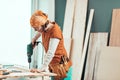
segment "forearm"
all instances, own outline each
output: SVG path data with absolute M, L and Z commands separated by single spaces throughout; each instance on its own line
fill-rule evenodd
M 35 41 L 42 35 L 40 34 L 42 33 L 38 32 L 33 39 Z
M 49 64 L 54 56 L 56 50 L 59 43 L 59 39 L 53 38 L 51 38 L 50 41 L 48 50 L 45 56 L 44 63 L 44 65 L 49 65 Z
M 48 66 L 52 60 L 54 56 L 56 50 L 59 43 L 59 39 L 53 38 L 51 40 L 50 38 L 49 47 L 47 53 L 45 54 L 44 61 L 42 62 L 44 62 L 42 66 L 39 71 L 41 72 L 42 71 L 46 71 Z

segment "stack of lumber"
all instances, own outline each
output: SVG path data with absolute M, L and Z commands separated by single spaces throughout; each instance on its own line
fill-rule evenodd
M 120 56 L 120 26 L 119 28 L 120 22 L 119 23 L 120 17 L 120 9 L 113 9 L 112 20 L 110 36 L 110 40 L 108 37 L 108 34 L 106 33 L 102 33 L 101 38 L 100 38 L 96 40 L 94 40 L 95 38 L 95 35 L 92 34 L 94 33 L 92 33 L 91 33 L 89 45 L 88 50 L 87 58 L 86 62 L 85 71 L 84 80 L 120 80 L 119 73 L 120 75 L 120 70 L 119 72 L 120 66 L 120 62 L 119 64 Z M 98 35 L 95 32 L 94 34 Z M 107 43 L 109 43 L 108 47 L 107 44 Z M 97 36 L 96 37 L 98 38 Z
M 108 33 L 91 33 L 90 36 L 89 44 L 87 57 L 86 64 L 85 73 L 84 80 L 93 80 L 93 76 L 95 75 L 93 75 L 95 72 L 95 67 L 97 64 L 99 54 L 100 56 L 101 49 L 102 47 L 107 46 Z
M 69 56 L 73 63 L 73 67 L 72 80 L 112 80 L 119 80 L 119 63 L 116 62 L 120 60 L 119 52 L 120 53 L 119 49 L 120 43 L 120 26 L 119 28 L 120 22 L 119 23 L 120 17 L 120 9 L 113 9 L 112 20 L 110 36 L 108 33 L 109 32 L 90 32 L 93 18 L 94 14 L 94 9 L 87 10 L 87 0 L 67 0 L 65 16 L 64 24 L 63 29 L 63 35 L 65 39 L 65 47 Z M 91 11 L 90 12 L 88 19 L 88 22 L 86 22 L 86 15 L 87 11 Z M 111 76 L 110 74 L 115 73 Z M 107 45 L 109 42 L 109 46 Z M 115 54 L 113 52 L 114 50 Z M 84 75 L 83 73 L 84 71 Z M 111 37 L 108 37 L 109 36 Z
M 65 47 L 67 51 L 68 55 L 69 54 L 71 61 L 72 59 L 73 65 L 73 71 L 72 80 L 78 80 L 82 79 L 82 75 L 84 64 L 86 54 L 88 39 L 89 41 L 89 35 L 91 27 L 94 11 L 94 9 L 91 9 L 90 11 L 88 23 L 86 32 L 85 33 L 86 23 L 85 25 L 86 21 L 87 5 L 88 0 L 83 0 L 85 1 L 79 0 L 67 0 L 66 8 L 65 17 L 63 30 L 63 34 L 65 42 Z M 85 43 L 84 40 L 84 36 L 85 38 Z M 84 42 L 84 46 L 83 44 Z

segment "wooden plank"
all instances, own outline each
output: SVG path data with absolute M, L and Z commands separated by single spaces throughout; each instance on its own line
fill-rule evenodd
M 80 75 L 81 73 L 80 79 L 82 76 L 82 74 L 85 61 L 86 53 L 88 44 L 89 36 L 91 28 L 92 21 L 94 13 L 94 9 L 90 9 L 90 13 L 88 23 L 86 32 L 85 41 L 82 54 L 81 62 L 80 65 L 81 63 L 80 67 L 81 65 L 80 70 Z
M 63 29 L 64 43 L 65 47 L 69 57 L 70 57 L 71 44 L 72 38 L 71 37 L 73 25 L 74 18 L 74 14 L 75 2 L 77 0 L 67 0 L 66 4 L 65 15 L 64 20 Z
M 101 51 L 99 58 L 98 65 L 98 67 L 96 75 L 96 79 L 93 80 L 120 80 L 120 69 L 119 71 L 120 67 L 120 47 L 104 47 Z
M 23 72 L 25 73 L 11 73 L 8 75 L 0 75 L 0 79 L 9 78 L 13 78 L 26 77 L 36 77 L 49 76 L 56 76 L 56 74 L 54 73 L 47 72 L 35 73 L 27 72 Z
M 120 9 L 113 9 L 112 22 L 110 35 L 110 39 L 109 46 L 120 46 Z
M 69 58 L 70 56 L 71 45 L 72 39 L 70 38 L 64 38 L 64 45 L 68 55 Z
M 72 43 L 73 41 L 72 45 L 71 54 L 71 58 L 73 63 L 73 67 L 72 80 L 80 80 L 81 75 L 80 68 L 81 65 L 80 64 L 82 52 L 83 46 L 83 42 L 85 29 L 86 17 L 87 10 L 87 6 L 88 0 L 83 0 L 85 1 L 81 0 L 76 0 L 75 12 L 74 21 L 73 28 L 72 39 L 73 39 Z
M 88 50 L 87 58 L 86 62 L 85 73 L 84 80 L 94 80 L 92 79 L 94 74 L 93 75 L 94 71 L 94 65 L 96 56 L 100 53 L 101 47 L 108 45 L 107 44 L 108 33 L 91 33 L 90 36 L 90 40 Z
M 66 38 L 71 38 L 72 30 L 74 18 L 75 2 L 77 0 L 65 0 L 67 1 L 66 4 L 65 14 L 63 28 L 63 36 Z

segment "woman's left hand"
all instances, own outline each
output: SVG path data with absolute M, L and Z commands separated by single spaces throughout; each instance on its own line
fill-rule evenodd
M 37 69 L 31 69 L 30 72 L 34 73 L 38 73 L 43 72 L 41 70 Z
M 47 66 L 43 65 L 42 66 L 40 69 L 34 69 L 34 68 L 30 70 L 30 72 L 37 73 L 43 72 L 47 71 Z
M 33 69 L 35 68 L 31 69 L 30 68 L 30 72 L 34 73 L 37 72 L 37 69 Z

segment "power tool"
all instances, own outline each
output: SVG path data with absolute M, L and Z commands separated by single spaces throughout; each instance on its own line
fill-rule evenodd
M 34 48 L 33 47 L 39 44 L 39 40 L 38 42 L 35 42 L 34 45 L 31 43 L 27 45 L 27 54 L 29 66 L 29 70 L 30 69 L 31 57 L 33 54 L 33 50 Z

